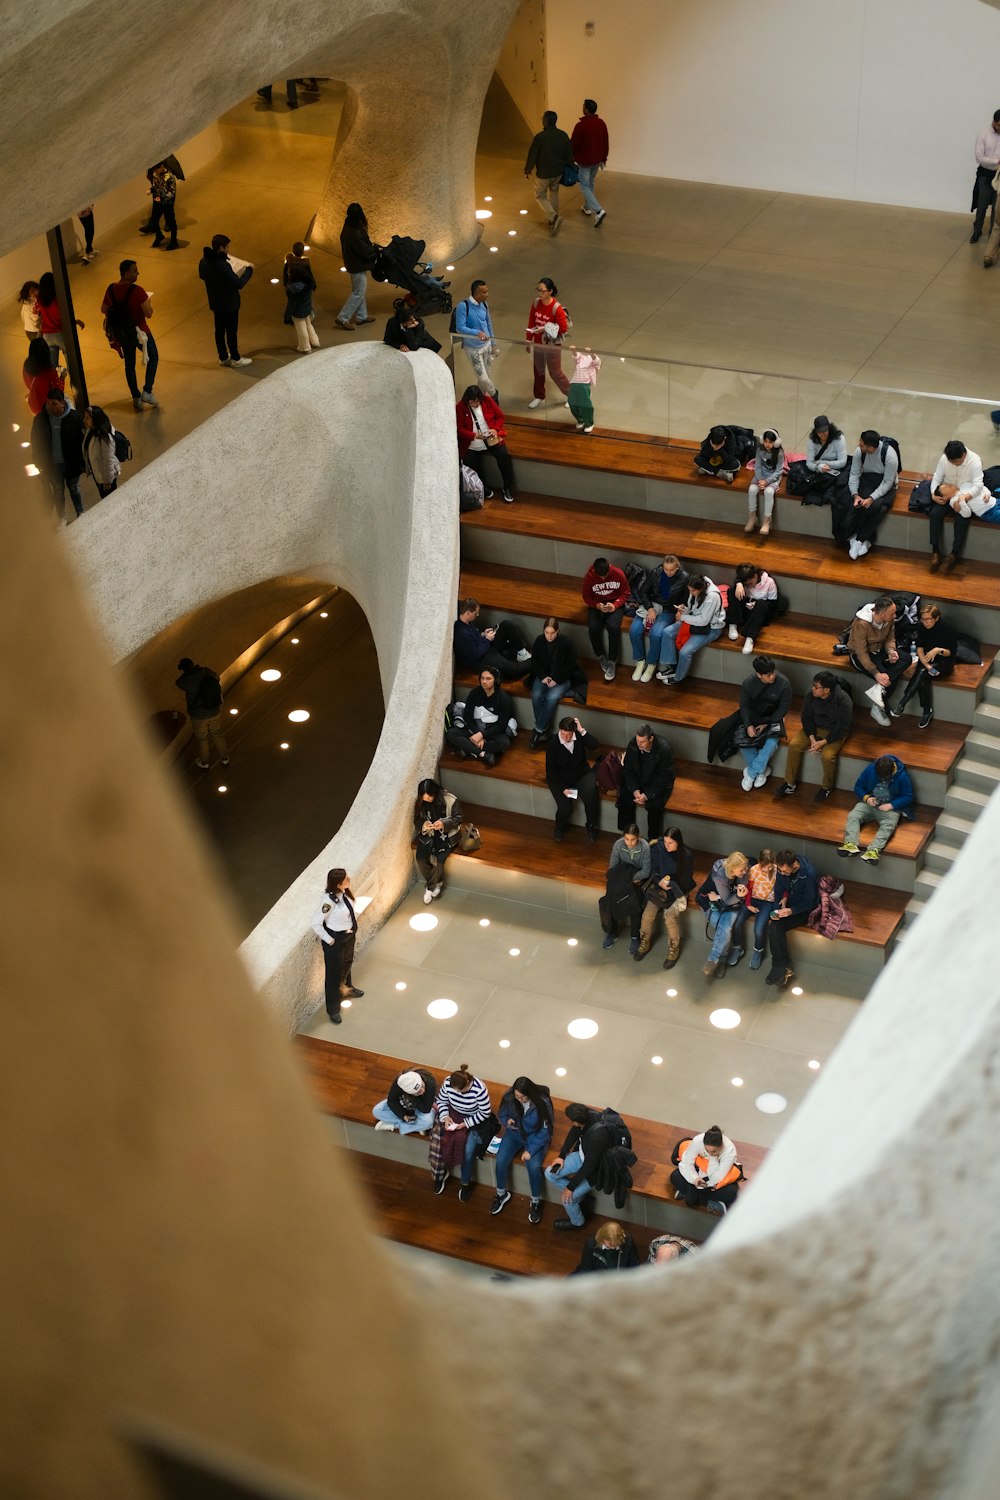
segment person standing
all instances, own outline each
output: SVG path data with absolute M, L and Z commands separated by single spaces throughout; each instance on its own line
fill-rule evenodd
M 588 631 L 592 649 L 598 659 L 606 681 L 614 680 L 621 647 L 621 629 L 625 608 L 630 596 L 630 587 L 623 571 L 603 557 L 598 557 L 584 576 L 581 593 L 588 613 Z
M 49 390 L 44 409 L 34 418 L 31 431 L 31 445 L 33 461 L 48 483 L 56 513 L 63 527 L 67 524 L 64 507 L 64 489 L 68 491 L 78 518 L 85 511 L 78 481 L 84 469 L 83 448 L 83 427 L 81 419 L 57 386 Z
M 533 399 L 528 403 L 530 408 L 536 408 L 544 403 L 546 371 L 565 398 L 564 403 L 568 408 L 570 383 L 562 368 L 561 345 L 570 324 L 566 311 L 556 299 L 558 289 L 552 277 L 541 277 L 536 287 L 536 296 L 530 307 L 526 335 L 527 342 L 533 346 Z
M 504 1132 L 495 1160 L 496 1194 L 489 1213 L 494 1216 L 501 1212 L 512 1196 L 507 1186 L 511 1166 L 518 1156 L 527 1167 L 530 1195 L 528 1222 L 534 1225 L 540 1223 L 544 1158 L 554 1131 L 554 1113 L 549 1089 L 521 1075 L 503 1096 L 498 1114 Z
M 316 287 L 315 278 L 302 241 L 296 241 L 285 259 L 283 270 L 283 282 L 286 294 L 286 321 L 290 320 L 297 334 L 297 352 L 306 353 L 320 346 L 314 323 L 315 314 L 312 300 Z
M 37 281 L 27 280 L 21 286 L 16 299 L 20 308 L 23 329 L 29 344 L 41 337 L 41 324 L 38 300 L 39 285 Z
M 352 972 L 356 941 L 357 919 L 354 907 L 355 898 L 350 888 L 350 877 L 345 869 L 338 867 L 328 872 L 324 897 L 311 925 L 322 945 L 325 969 L 325 1003 L 329 1020 L 336 1025 L 342 1024 L 341 1006 L 344 999 L 362 998 L 364 992 L 354 986 Z
M 153 390 L 158 364 L 158 348 L 147 321 L 153 316 L 151 297 L 138 282 L 138 267 L 135 260 L 125 259 L 119 263 L 119 280 L 107 287 L 101 307 L 106 323 L 106 328 L 122 355 L 127 383 L 135 411 L 142 411 L 144 406 L 159 406 Z M 144 342 L 146 361 L 142 391 L 138 385 L 136 363 L 141 333 Z
M 569 348 L 574 358 L 574 369 L 569 388 L 568 405 L 575 420 L 577 432 L 593 433 L 595 419 L 593 396 L 601 366 L 601 359 L 588 345 L 581 351 L 571 344 Z
M 67 353 L 61 313 L 57 297 L 54 275 L 51 271 L 45 271 L 39 279 L 37 295 L 37 302 L 41 335 L 49 346 L 53 365 L 58 364 L 60 352 Z M 83 331 L 85 323 L 78 318 L 74 320 L 77 327 Z
M 97 486 L 100 498 L 104 498 L 115 490 L 121 469 L 115 446 L 115 430 L 109 418 L 102 408 L 93 405 L 84 411 L 83 418 L 84 435 L 83 448 L 85 468 Z
M 161 217 L 170 237 L 165 247 L 169 250 L 178 250 L 177 229 L 175 207 L 177 188 L 177 179 L 162 161 L 154 168 L 151 180 L 152 210 L 149 223 L 154 232 L 153 246 L 157 247 L 163 244 L 165 238 L 161 229 Z
M 356 327 L 375 322 L 375 318 L 368 313 L 366 299 L 367 275 L 374 265 L 378 255 L 378 249 L 369 237 L 368 222 L 362 206 L 353 201 L 347 208 L 340 238 L 344 267 L 351 279 L 352 291 L 335 319 L 335 325 L 343 331 L 352 331 L 352 318 Z
M 618 826 L 623 830 L 638 818 L 640 809 L 644 809 L 647 816 L 649 842 L 661 838 L 664 808 L 672 793 L 676 776 L 673 753 L 666 739 L 656 735 L 649 724 L 642 724 L 626 748 L 623 764 L 623 783 L 617 800 Z
M 565 830 L 577 801 L 583 804 L 588 841 L 596 843 L 600 814 L 599 795 L 593 770 L 588 757 L 596 752 L 599 742 L 594 735 L 585 730 L 578 718 L 567 716 L 560 720 L 556 736 L 550 739 L 546 748 L 546 781 L 555 803 L 554 841 L 564 841 Z
M 481 389 L 495 400 L 499 395 L 490 375 L 490 367 L 500 351 L 495 343 L 491 312 L 487 301 L 489 290 L 486 280 L 474 279 L 471 284 L 469 297 L 461 301 L 455 309 L 455 331 L 462 339 L 462 343 Z
M 252 264 L 240 261 L 234 263 L 227 252 L 231 241 L 225 234 L 214 235 L 210 246 L 205 246 L 199 266 L 199 276 L 205 284 L 209 306 L 213 313 L 216 346 L 221 367 L 247 367 L 253 362 L 250 358 L 240 355 L 238 344 L 238 326 L 241 301 L 240 292 L 252 277 L 254 268 Z
M 606 167 L 609 150 L 609 139 L 606 124 L 599 115 L 597 103 L 591 99 L 584 99 L 583 104 L 583 113 L 574 128 L 571 140 L 572 155 L 579 171 L 579 185 L 584 201 L 581 212 L 587 216 L 594 215 L 595 228 L 599 228 L 606 217 L 606 212 L 599 203 L 593 190 L 598 171 Z
M 297 85 L 300 80 L 294 79 L 285 79 L 287 107 L 291 110 L 297 109 L 299 105 L 297 95 Z M 272 84 L 269 83 L 257 89 L 257 95 L 269 105 L 272 105 Z
M 229 754 L 222 728 L 222 690 L 218 675 L 210 667 L 197 665 L 192 659 L 186 657 L 177 662 L 180 675 L 176 681 L 176 687 L 185 693 L 187 708 L 198 749 L 198 754 L 195 764 L 201 770 L 209 769 L 209 740 L 213 742 L 224 767 L 229 765 Z
M 94 247 L 94 204 L 91 203 L 77 211 L 77 216 L 84 234 L 85 246 L 81 258 L 84 263 L 89 263 L 94 256 L 99 253 Z
M 525 177 L 529 179 L 533 170 L 536 175 L 535 197 L 546 215 L 551 233 L 555 235 L 563 222 L 559 210 L 559 187 L 563 172 L 573 164 L 573 152 L 569 136 L 562 130 L 557 128 L 557 114 L 553 111 L 544 111 L 542 118 L 542 130 L 533 137 L 528 150 L 524 171 Z
M 834 673 L 824 670 L 814 676 L 810 691 L 804 698 L 801 714 L 801 727 L 788 742 L 783 782 L 774 793 L 775 799 L 791 796 L 797 791 L 803 754 L 820 755 L 822 763 L 822 783 L 814 798 L 818 803 L 827 800 L 834 789 L 839 755 L 850 730 L 853 712 L 853 702 L 847 684 Z
M 969 243 L 976 244 L 981 237 L 987 212 L 996 202 L 996 190 L 993 185 L 994 177 L 1000 167 L 1000 109 L 993 113 L 992 121 L 978 135 L 975 146 L 975 154 L 977 167 L 974 200 L 975 220 Z

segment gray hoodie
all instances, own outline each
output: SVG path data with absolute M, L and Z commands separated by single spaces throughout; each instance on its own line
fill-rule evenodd
M 769 453 L 763 446 L 762 441 L 758 441 L 754 465 L 754 482 L 761 486 L 776 485 L 781 480 L 784 464 L 784 452 L 780 437 L 776 429 L 770 428 L 766 431 L 775 431 L 777 441 Z

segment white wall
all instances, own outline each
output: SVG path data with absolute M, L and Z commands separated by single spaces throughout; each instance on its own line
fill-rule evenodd
M 975 137 L 1000 103 L 996 64 L 1000 49 L 1000 12 L 982 0 L 737 0 L 617 0 L 613 7 L 571 0 L 547 0 L 548 101 L 566 121 L 576 119 L 583 96 L 595 97 L 610 128 L 612 167 L 618 171 L 964 212 L 971 198 Z M 596 22 L 592 38 L 584 33 L 587 20 Z M 511 80 L 502 74 L 506 87 L 518 98 Z
M 504 84 L 529 128 L 534 132 L 540 128 L 541 115 L 548 106 L 546 99 L 546 0 L 523 0 L 509 30 L 496 65 L 496 72 Z

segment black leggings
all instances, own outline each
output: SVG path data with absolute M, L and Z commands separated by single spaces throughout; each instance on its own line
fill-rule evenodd
M 713 1188 L 700 1188 L 689 1182 L 684 1177 L 679 1168 L 675 1168 L 670 1177 L 671 1186 L 680 1194 L 687 1205 L 693 1207 L 705 1204 L 711 1201 L 718 1201 L 730 1206 L 736 1199 L 739 1189 L 738 1181 Z
M 490 484 L 484 471 L 486 458 L 493 457 L 500 474 L 503 489 L 512 492 L 515 488 L 515 478 L 512 460 L 506 445 L 502 443 L 486 450 L 467 450 L 464 460 L 476 473 L 482 481 L 485 489 L 490 489 Z

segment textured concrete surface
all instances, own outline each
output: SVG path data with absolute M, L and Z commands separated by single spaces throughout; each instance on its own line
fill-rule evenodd
M 246 941 L 241 950 L 254 980 L 291 1032 L 322 999 L 321 957 L 309 925 L 329 868 L 339 863 L 352 873 L 355 893 L 374 898 L 362 921 L 361 944 L 399 900 L 412 879 L 408 815 L 417 779 L 434 772 L 440 740 L 440 713 L 450 691 L 450 629 L 459 576 L 454 471 L 454 420 L 448 369 L 432 355 L 403 356 L 378 344 L 318 353 L 253 388 L 151 464 L 66 536 L 68 548 L 114 659 L 128 655 L 179 617 L 227 594 L 277 576 L 299 572 L 346 588 L 364 609 L 375 640 L 386 707 L 384 731 L 363 788 L 334 842 L 325 846 Z

